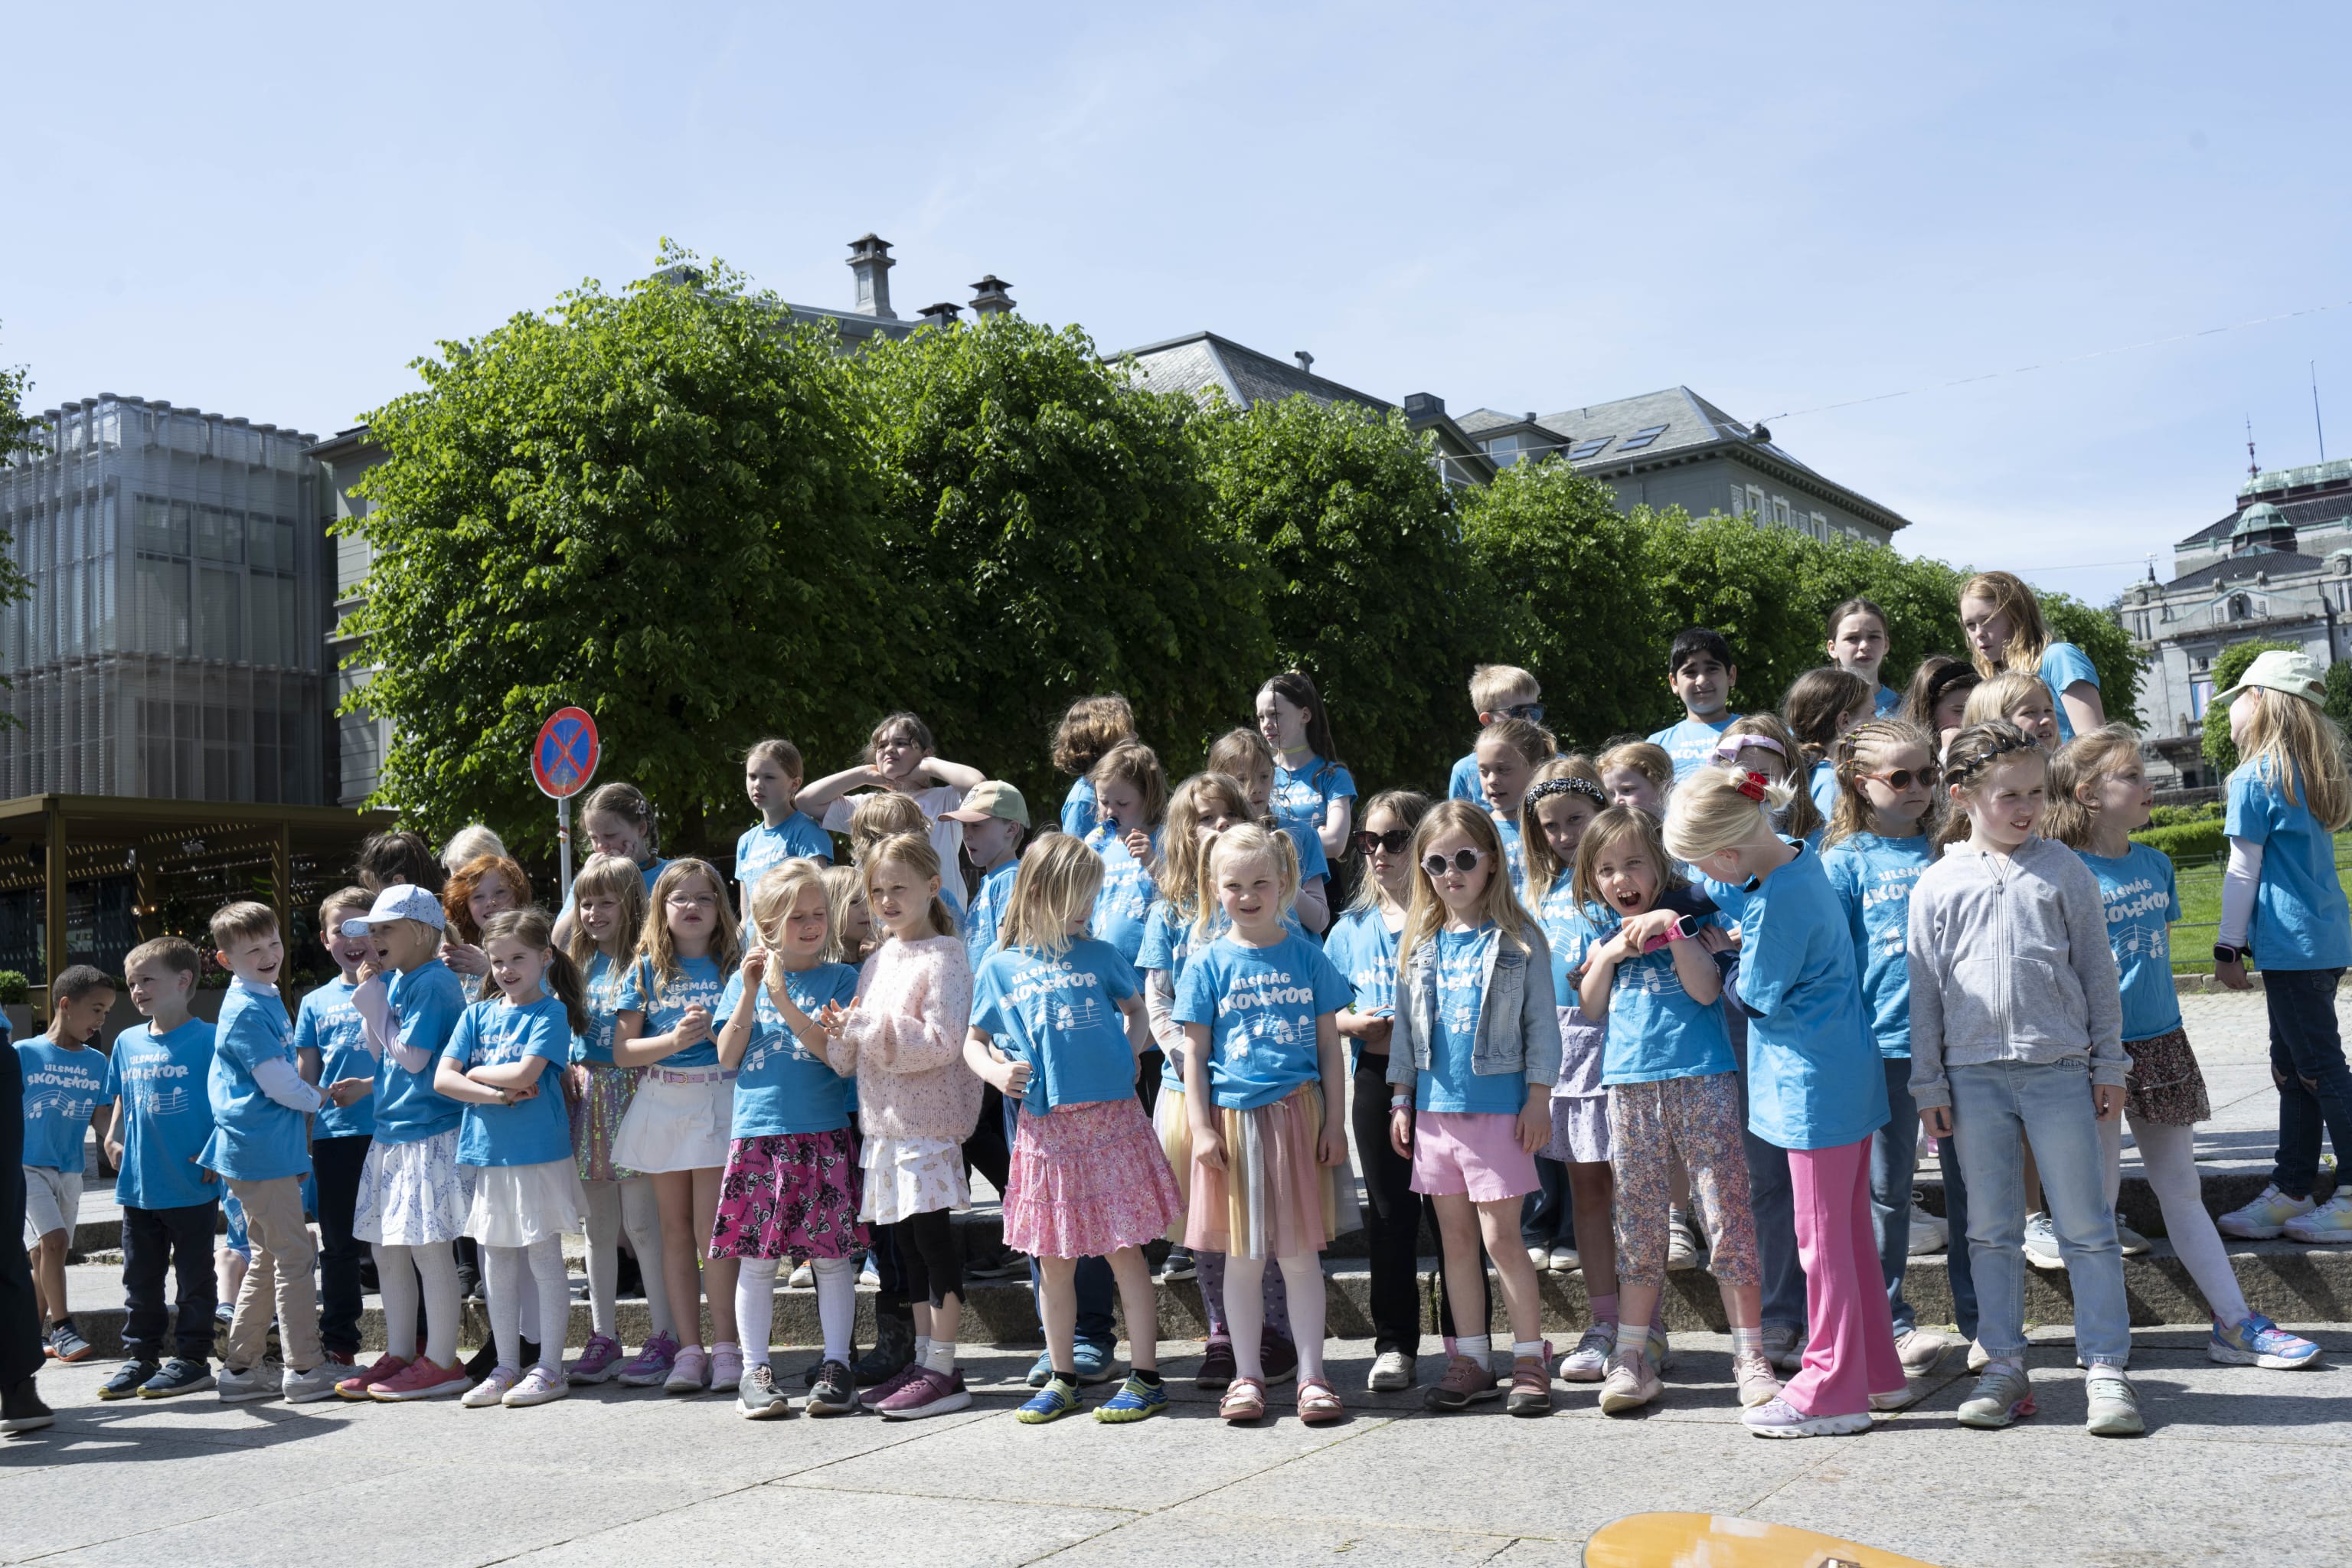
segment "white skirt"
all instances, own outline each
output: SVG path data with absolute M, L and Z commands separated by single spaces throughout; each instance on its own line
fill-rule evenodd
M 485 1246 L 518 1248 L 559 1237 L 577 1226 L 584 1211 L 584 1196 L 573 1161 L 568 1158 L 537 1164 L 479 1167 L 464 1232 Z
M 464 1234 L 478 1171 L 457 1162 L 458 1130 L 454 1128 L 425 1139 L 400 1144 L 372 1143 L 359 1181 L 352 1229 L 355 1238 L 381 1245 L 415 1247 L 452 1241 Z
M 941 1138 L 892 1139 L 866 1138 L 859 1163 L 864 1173 L 864 1189 L 859 1218 L 870 1224 L 893 1224 L 919 1214 L 941 1210 L 968 1211 L 971 1202 L 960 1141 Z
M 734 1082 L 719 1068 L 665 1069 L 657 1067 L 646 1071 L 614 1140 L 611 1154 L 613 1163 L 644 1174 L 725 1167 L 730 1150 Z M 688 1075 L 693 1081 L 677 1081 Z

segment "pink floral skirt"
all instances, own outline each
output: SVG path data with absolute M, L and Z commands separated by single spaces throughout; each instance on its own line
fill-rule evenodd
M 1160 1236 L 1184 1209 L 1171 1167 L 1139 1102 L 1131 1095 L 1117 1100 L 1061 1106 L 1043 1116 L 1022 1111 L 1011 1156 L 1010 1178 L 1003 1202 L 1003 1237 L 1006 1247 L 1034 1257 L 1065 1258 L 1102 1257 Z
M 708 1256 L 804 1260 L 849 1258 L 868 1246 L 867 1229 L 858 1221 L 862 1180 L 855 1135 L 847 1129 L 734 1139 L 730 1142 Z

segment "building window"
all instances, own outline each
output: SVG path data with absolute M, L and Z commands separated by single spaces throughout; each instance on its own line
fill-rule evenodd
M 1785 498 L 1774 497 L 1771 502 L 1770 519 L 1775 525 L 1785 527 L 1790 524 L 1790 508 Z
M 2228 601 L 2228 619 L 2234 621 L 2251 618 L 2251 602 L 2247 595 L 2241 594 L 2231 595 Z
M 1759 487 L 1749 486 L 1745 489 L 1746 505 L 1746 513 L 1750 516 L 1761 516 L 1764 511 L 1764 495 Z
M 2189 717 L 2192 721 L 2201 722 L 2210 703 L 2215 689 L 2210 678 L 2191 679 L 2189 686 Z

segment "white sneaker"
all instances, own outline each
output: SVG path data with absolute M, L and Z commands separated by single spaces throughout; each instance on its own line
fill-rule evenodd
M 1574 1350 L 1562 1357 L 1558 1369 L 1559 1380 L 1570 1383 L 1598 1383 L 1606 1375 L 1608 1359 L 1614 1347 L 1614 1325 L 1596 1323 L 1584 1331 Z
M 793 1268 L 787 1279 L 788 1289 L 813 1289 L 814 1276 L 812 1265 L 808 1262 L 802 1262 Z
M 501 1402 L 508 1407 L 524 1407 L 541 1405 L 568 1397 L 569 1380 L 561 1371 L 552 1371 L 544 1364 L 536 1364 L 526 1372 L 521 1380 L 505 1393 Z
M 1932 1372 L 1947 1352 L 1958 1342 L 1957 1338 L 1935 1328 L 1916 1327 L 1896 1338 L 1897 1355 L 1909 1376 L 1924 1376 Z
M 498 1406 L 504 1403 L 505 1395 L 521 1381 L 522 1373 L 515 1369 L 499 1367 L 493 1370 L 483 1381 L 466 1392 L 460 1398 L 461 1406 L 471 1408 L 482 1408 Z
M 335 1396 L 337 1383 L 352 1370 L 333 1362 L 321 1362 L 319 1365 L 306 1372 L 284 1371 L 280 1384 L 283 1396 L 289 1403 L 315 1402 Z
M 2286 1222 L 2284 1228 L 2288 1238 L 2298 1242 L 2317 1245 L 2336 1245 L 2352 1244 L 2352 1194 L 2339 1193 L 2326 1203 Z
M 1576 1247 L 1561 1244 L 1555 1244 L 1549 1250 L 1546 1267 L 1552 1272 L 1566 1273 L 1574 1271 L 1581 1268 L 1580 1252 Z
M 1793 1373 L 1801 1368 L 1805 1340 L 1796 1330 L 1780 1325 L 1765 1325 L 1761 1331 L 1763 1351 L 1778 1372 Z
M 1415 1380 L 1415 1360 L 1398 1351 L 1391 1350 L 1380 1352 L 1368 1377 L 1367 1388 L 1374 1392 L 1398 1392 L 1412 1388 Z
M 2243 1239 L 2272 1239 L 2282 1236 L 2290 1221 L 2312 1214 L 2315 1205 L 2309 1196 L 2299 1199 L 2287 1198 L 2274 1184 L 2266 1185 L 2262 1194 L 2246 1205 L 2218 1216 L 2215 1226 L 2222 1235 Z
M 218 1399 L 224 1403 L 278 1399 L 283 1394 L 284 1372 L 278 1365 L 266 1362 L 242 1372 L 224 1367 L 216 1378 L 215 1387 Z
M 1537 1269 L 1540 1271 L 1549 1268 L 1549 1248 L 1543 1245 L 1528 1245 L 1527 1249 L 1530 1261 Z
M 2039 1269 L 2052 1271 L 2063 1269 L 2065 1266 L 2063 1255 L 2051 1216 L 2045 1212 L 2036 1212 L 2028 1215 L 2022 1237 L 2022 1250 L 2029 1264 Z
M 1701 1249 L 1688 1213 L 1682 1209 L 1670 1207 L 1667 1266 L 1669 1271 L 1680 1272 L 1698 1268 L 1701 1258 Z
M 1915 1189 L 1910 1215 L 1907 1249 L 1910 1256 L 1927 1256 L 1944 1251 L 1948 1245 L 1949 1228 L 1947 1219 L 1928 1213 L 1922 1205 L 1921 1194 Z
M 2147 1255 L 2151 1249 L 2148 1241 L 2118 1217 L 2116 1227 L 2121 1254 L 2126 1257 Z

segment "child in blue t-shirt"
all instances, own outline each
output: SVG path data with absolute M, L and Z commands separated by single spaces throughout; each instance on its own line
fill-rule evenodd
M 125 1364 L 98 1392 L 101 1399 L 170 1397 L 215 1386 L 210 1365 L 217 1301 L 211 1251 L 219 1209 L 219 1182 L 198 1160 L 213 1129 L 208 1087 L 215 1028 L 188 1011 L 203 963 L 199 950 L 183 938 L 164 936 L 135 947 L 125 959 L 125 984 L 145 1025 L 118 1035 L 107 1065 L 104 1092 L 113 1104 L 107 1150 L 119 1169 L 116 1186 L 122 1211 Z M 176 1278 L 176 1321 L 168 1336 L 163 1287 L 167 1270 Z
M 1095 1412 L 1097 1421 L 1129 1424 L 1165 1412 L 1170 1401 L 1156 1364 L 1156 1305 L 1141 1244 L 1163 1232 L 1184 1212 L 1170 1166 L 1134 1093 L 1139 1050 L 1150 1039 L 1139 978 L 1116 946 L 1085 933 L 1106 875 L 1100 857 L 1062 834 L 1039 844 L 1021 863 L 998 946 L 976 973 L 966 1064 L 1021 1108 L 1003 1202 L 1005 1245 L 1037 1258 L 1042 1273 L 1040 1301 L 1051 1364 L 1049 1382 L 1017 1412 L 1024 1425 L 1051 1421 L 1079 1408 L 1075 1352 L 1079 1259 L 1105 1258 L 1118 1284 L 1131 1346 L 1131 1372 L 1117 1394 Z M 1130 784 L 1108 770 L 1130 747 L 1122 746 L 1095 771 L 1098 804 L 1116 821 Z
M 1081 697 L 1071 704 L 1056 726 L 1051 747 L 1053 767 L 1073 779 L 1058 816 L 1062 831 L 1083 840 L 1097 825 L 1095 795 L 1089 776 L 1096 763 L 1117 744 L 1137 737 L 1134 715 L 1128 700 L 1116 692 Z
M 1843 909 L 1812 850 L 1775 832 L 1770 812 L 1785 805 L 1798 786 L 1729 768 L 1710 766 L 1679 784 L 1664 828 L 1665 847 L 1717 885 L 1716 899 L 1740 926 L 1739 1000 L 1748 1022 L 1749 1129 L 1763 1141 L 1789 1151 L 1799 1252 L 1805 1268 L 1810 1339 L 1801 1371 L 1777 1397 L 1747 1410 L 1742 1420 L 1759 1436 L 1796 1437 L 1867 1430 L 1873 1409 L 1899 1407 L 1912 1397 L 1895 1345 L 1869 1205 L 1869 1142 L 1889 1115 L 1882 1058 L 1863 1012 L 1858 968 Z
M 725 1021 L 716 1042 L 719 1063 L 737 1071 L 726 1168 L 709 1255 L 739 1260 L 735 1306 L 746 1359 L 737 1386 L 737 1409 L 745 1418 L 764 1419 L 789 1414 L 789 1399 L 775 1384 L 768 1352 L 777 1275 L 782 1259 L 811 1265 L 824 1348 L 808 1405 L 811 1415 L 841 1415 L 856 1408 L 856 1384 L 848 1363 L 855 1315 L 855 1261 L 869 1237 L 858 1215 L 864 1192 L 847 1080 L 834 1072 L 824 1054 L 825 1029 L 855 999 L 859 972 L 846 963 L 824 962 L 833 936 L 824 868 L 803 858 L 772 868 L 750 892 L 752 940 L 713 1014 Z
M 1090 928 L 1095 938 L 1110 943 L 1131 964 L 1139 952 L 1156 889 L 1154 879 L 1160 857 L 1160 833 L 1168 795 L 1167 781 L 1155 752 L 1137 741 L 1115 746 L 1089 773 L 1096 794 L 1097 826 L 1086 836 L 1085 845 L 1100 858 L 1104 870 Z
M 1648 742 L 1666 751 L 1676 784 L 1706 763 L 1719 736 L 1736 717 L 1728 709 L 1729 695 L 1737 681 L 1737 670 L 1727 641 L 1718 631 L 1691 626 L 1676 635 L 1669 652 L 1668 685 L 1685 708 L 1685 719 L 1648 736 Z
M 311 1158 L 317 1190 L 322 1346 L 332 1360 L 354 1363 L 361 1347 L 359 1319 L 362 1305 L 361 1265 L 368 1251 L 353 1232 L 358 1191 L 373 1132 L 373 1095 L 321 1112 L 311 1128 Z M 346 935 L 339 929 L 343 919 L 363 915 L 373 900 L 363 889 L 352 886 L 330 894 L 319 909 L 319 940 L 340 973 L 303 996 L 296 1016 L 294 1041 L 299 1068 L 307 1082 L 331 1083 L 352 1078 L 373 1078 L 376 1068 L 354 1001 L 361 983 L 361 969 L 373 955 L 368 937 Z
M 1524 720 L 1504 719 L 1489 724 L 1480 734 L 1475 750 L 1486 811 L 1501 843 L 1507 863 L 1507 879 L 1516 895 L 1525 902 L 1527 883 L 1520 817 L 1523 799 L 1538 771 L 1557 753 L 1551 736 L 1536 724 Z
M 1503 719 L 1518 719 L 1540 726 L 1544 716 L 1540 682 L 1531 672 L 1513 666 L 1492 664 L 1475 667 L 1469 679 L 1469 692 L 1480 730 Z M 1454 763 L 1449 777 L 1446 798 L 1467 799 L 1483 806 L 1489 805 L 1480 780 L 1478 758 L 1475 750 Z
M 1010 784 L 991 780 L 971 787 L 960 808 L 942 815 L 962 825 L 964 854 L 982 875 L 964 913 L 961 929 L 970 964 L 975 973 L 996 942 L 1031 818 L 1022 792 Z
M 1283 824 L 1270 806 L 1276 775 L 1276 758 L 1264 737 L 1255 729 L 1239 728 L 1227 732 L 1212 747 L 1206 761 L 1206 773 L 1228 776 L 1242 784 L 1246 800 L 1246 819 L 1281 828 L 1291 837 L 1299 867 L 1300 887 L 1286 921 L 1302 932 L 1316 937 L 1327 931 L 1332 915 L 1329 899 L 1329 863 L 1319 831 L 1302 818 Z
M 2168 925 L 2179 910 L 2172 860 L 2162 852 L 2129 838 L 2148 821 L 2154 800 L 2135 732 L 2114 725 L 2078 736 L 2052 763 L 2045 832 L 2076 850 L 2097 879 L 2119 977 L 2123 1047 L 2132 1065 L 2125 1082 L 2125 1110 L 2148 1184 L 2158 1199 L 2168 1240 L 2210 1306 L 2213 1325 L 2206 1353 L 2213 1362 L 2289 1371 L 2318 1363 L 2320 1348 L 2249 1309 L 2216 1225 L 2204 1205 L 2194 1150 L 2194 1124 L 2211 1114 L 2205 1083 L 2183 1025 L 2172 976 Z M 2121 1188 L 2122 1117 L 2100 1120 L 2107 1203 L 2112 1209 Z
M 1326 860 L 1344 855 L 1349 841 L 1356 787 L 1349 771 L 1337 760 L 1328 717 L 1311 677 L 1297 669 L 1278 673 L 1265 683 L 1255 698 L 1256 729 L 1274 756 L 1275 771 L 1269 803 L 1276 821 L 1295 836 L 1315 836 Z
M 1186 1237 L 1188 1245 L 1227 1254 L 1225 1300 L 1237 1370 L 1219 1410 L 1227 1420 L 1255 1420 L 1265 1414 L 1260 1288 L 1266 1257 L 1277 1259 L 1287 1284 L 1299 1357 L 1298 1415 L 1308 1424 L 1328 1423 L 1345 1412 L 1323 1369 L 1324 1307 L 1319 1252 L 1357 1223 L 1352 1184 L 1336 1178 L 1347 1160 L 1345 1131 L 1332 1110 L 1344 1092 L 1336 1013 L 1350 999 L 1347 983 L 1316 944 L 1286 929 L 1283 917 L 1297 888 L 1297 859 L 1287 835 L 1244 823 L 1219 835 L 1210 855 L 1207 882 L 1228 929 L 1192 954 L 1180 985 L 1173 1016 L 1185 1031 L 1184 1079 L 1193 1164 Z M 1205 937 L 1210 920 L 1205 903 L 1193 930 Z
M 746 912 L 751 889 L 769 868 L 787 858 L 806 858 L 830 864 L 834 848 L 832 837 L 814 818 L 796 808 L 796 797 L 805 774 L 800 750 L 790 741 L 771 737 L 754 744 L 745 757 L 745 789 L 751 806 L 761 814 L 761 821 L 738 837 L 733 870 Z
M 117 994 L 111 978 L 84 963 L 65 969 L 50 985 L 52 1016 L 46 1034 L 16 1046 L 23 1084 L 23 1170 L 26 1194 L 23 1241 L 32 1259 L 34 1280 L 46 1351 L 61 1361 L 79 1362 L 94 1350 L 71 1321 L 66 1289 L 65 1261 L 78 1221 L 86 1165 L 85 1141 L 104 1095 L 109 1058 L 93 1045 Z

